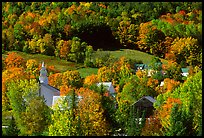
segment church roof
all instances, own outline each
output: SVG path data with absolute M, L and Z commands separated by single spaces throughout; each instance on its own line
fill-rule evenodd
M 52 91 L 56 91 L 54 92 L 59 91 L 60 91 L 60 90 L 48 84 L 41 83 L 40 85 L 41 87 L 45 87 L 51 90 Z

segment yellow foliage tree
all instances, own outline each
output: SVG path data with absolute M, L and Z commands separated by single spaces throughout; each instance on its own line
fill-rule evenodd
M 89 86 L 98 82 L 99 82 L 98 77 L 97 75 L 93 74 L 89 76 L 87 76 L 84 80 L 84 84 L 89 85 Z
M 83 98 L 82 99 L 78 104 L 78 108 L 79 116 L 81 121 L 81 125 L 82 133 L 86 136 L 102 136 L 109 135 L 109 126 L 107 121 L 104 115 L 104 109 L 102 108 L 101 101 L 101 95 L 89 89 L 84 88 L 80 88 L 78 93 L 80 93 Z

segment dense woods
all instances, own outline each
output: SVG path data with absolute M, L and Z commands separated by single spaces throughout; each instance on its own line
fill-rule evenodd
M 202 2 L 2 2 L 2 126 L 5 124 L 9 126 L 2 135 L 35 136 L 71 136 L 75 135 L 80 136 L 126 135 L 135 136 L 193 136 L 202 135 L 202 40 Z M 41 63 L 34 59 L 25 59 L 16 53 L 17 50 L 29 54 L 40 54 L 81 65 L 85 68 L 98 68 L 97 73 L 82 77 L 78 70 L 68 70 L 61 72 L 55 68 L 56 63 L 46 67 L 48 73 L 49 85 L 59 89 L 61 96 L 71 97 L 70 101 L 62 103 L 62 107 L 57 106 L 53 109 L 45 105 L 43 98 L 38 96 L 39 82 L 39 72 L 41 68 Z M 135 70 L 135 64 L 142 63 L 142 61 L 125 57 L 115 58 L 110 53 L 106 53 L 105 50 L 113 51 L 122 49 L 129 49 L 141 51 L 154 56 L 150 62 L 149 66 L 152 70 L 150 77 L 147 71 L 140 70 Z M 136 120 L 140 117 L 131 106 L 143 96 L 152 96 L 157 101 L 153 104 L 155 109 L 153 115 L 149 117 L 155 121 L 150 124 L 144 119 L 140 125 Z M 100 82 L 112 82 L 116 93 L 116 97 L 111 97 L 103 87 L 95 86 Z M 188 77 L 183 77 L 181 68 L 190 68 Z M 84 98 L 81 100 L 77 99 L 80 95 Z M 163 80 L 164 86 L 160 85 Z M 164 59 L 168 63 L 163 63 Z

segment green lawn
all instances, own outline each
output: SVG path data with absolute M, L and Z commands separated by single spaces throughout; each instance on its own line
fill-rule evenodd
M 120 57 L 124 56 L 131 59 L 135 59 L 139 61 L 140 60 L 145 64 L 149 64 L 152 58 L 156 56 L 148 54 L 147 53 L 136 50 L 126 49 L 119 49 L 121 50 L 111 51 L 96 51 L 99 52 L 103 52 L 101 53 L 106 52 L 108 52 L 112 55 L 117 58 Z M 163 59 L 160 58 L 162 62 L 166 63 L 167 61 Z
M 97 74 L 98 70 L 98 68 L 81 68 L 77 70 L 79 71 L 82 78 L 86 78 L 85 77 L 93 74 Z

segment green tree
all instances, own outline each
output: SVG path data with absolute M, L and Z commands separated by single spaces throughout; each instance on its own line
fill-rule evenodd
M 130 113 L 128 121 L 127 131 L 127 135 L 130 136 L 140 136 L 142 128 L 144 127 L 145 121 L 145 117 L 144 119 L 145 115 L 145 114 L 144 110 L 140 119 L 139 111 L 137 109 L 136 110 L 134 106 L 130 106 L 131 110 L 130 108 Z
M 25 117 L 22 117 L 24 113 L 26 110 L 27 105 L 29 104 L 32 99 L 38 95 L 38 87 L 39 87 L 35 79 L 30 79 L 32 80 L 17 80 L 16 82 L 12 81 L 9 83 L 7 85 L 8 90 L 7 95 L 9 99 L 9 101 L 11 105 L 12 110 L 12 114 L 15 120 L 17 127 L 20 131 L 19 135 L 28 135 L 28 134 L 27 130 L 30 128 L 27 128 L 24 122 Z
M 45 103 L 45 102 L 42 97 L 36 97 L 32 99 L 31 99 L 26 107 L 26 111 L 22 114 L 23 120 L 23 122 L 27 128 L 27 134 L 30 135 L 34 135 L 34 136 L 38 135 L 42 135 L 42 133 L 48 130 L 47 127 L 49 126 L 51 119 L 50 117 L 51 113 L 51 112 L 49 108 Z
M 77 37 L 73 37 L 70 51 L 68 54 L 68 59 L 77 63 L 83 62 L 85 57 L 85 51 L 87 44 L 86 42 L 80 42 L 80 39 Z
M 92 46 L 88 46 L 86 47 L 85 56 L 84 65 L 88 67 L 93 67 L 92 57 L 93 55 L 93 50 Z
M 53 110 L 53 114 L 51 115 L 52 121 L 51 125 L 49 127 L 49 135 L 52 136 L 70 136 L 77 135 L 77 121 L 78 121 L 76 115 L 76 104 L 77 98 L 75 92 L 76 91 L 72 91 L 72 93 L 68 95 L 67 95 L 65 99 L 61 99 L 55 106 L 54 104 Z M 80 129 L 80 125 L 79 127 L 78 129 Z

